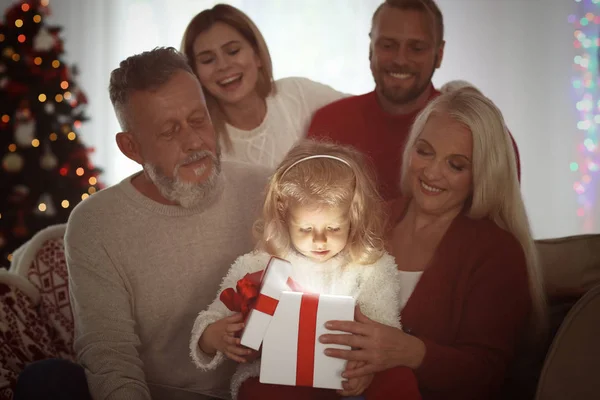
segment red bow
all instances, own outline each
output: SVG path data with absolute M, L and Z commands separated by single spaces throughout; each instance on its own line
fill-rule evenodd
M 262 276 L 265 270 L 261 270 L 251 274 L 246 274 L 242 279 L 238 280 L 236 287 L 237 291 L 232 288 L 228 288 L 223 291 L 220 296 L 220 300 L 224 303 L 229 310 L 236 312 L 241 312 L 245 321 L 249 312 L 253 307 L 258 297 L 261 284 Z
M 242 279 L 238 280 L 236 287 L 237 291 L 232 288 L 225 289 L 220 295 L 220 299 L 230 311 L 241 312 L 245 321 L 251 309 L 259 306 L 260 310 L 272 316 L 279 301 L 266 296 L 259 297 L 262 278 L 265 270 L 261 270 L 254 273 L 248 273 Z M 307 292 L 299 284 L 290 278 L 285 282 L 291 290 L 297 292 Z M 259 305 L 256 304 L 260 298 Z

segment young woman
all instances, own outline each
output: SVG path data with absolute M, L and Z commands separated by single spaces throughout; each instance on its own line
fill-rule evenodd
M 222 3 L 203 11 L 192 19 L 185 31 L 181 46 L 203 87 L 210 113 L 223 148 L 223 158 L 236 160 L 275 168 L 298 139 L 304 136 L 314 112 L 324 106 L 345 96 L 328 86 L 303 78 L 286 78 L 274 81 L 272 63 L 268 48 L 262 35 L 250 18 L 237 8 Z

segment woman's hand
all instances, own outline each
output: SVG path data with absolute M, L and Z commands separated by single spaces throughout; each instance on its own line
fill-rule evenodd
M 425 354 L 425 344 L 419 339 L 405 333 L 401 330 L 374 321 L 366 317 L 357 306 L 355 313 L 355 321 L 330 321 L 325 324 L 327 329 L 349 333 L 353 335 L 341 334 L 325 334 L 320 337 L 321 342 L 327 344 L 336 344 L 349 346 L 354 350 L 348 350 L 329 348 L 324 351 L 326 355 L 351 361 L 361 361 L 365 364 L 355 369 L 345 371 L 342 376 L 348 379 L 364 376 L 399 366 L 405 366 L 415 369 L 420 366 Z
M 236 337 L 236 333 L 242 330 L 244 326 L 242 314 L 238 313 L 215 322 L 207 326 L 198 343 L 201 350 L 206 354 L 213 355 L 218 351 L 222 352 L 225 356 L 237 362 L 244 363 L 258 358 L 258 352 L 240 345 L 240 339 Z
M 358 377 L 351 378 L 346 381 L 342 382 L 343 390 L 338 390 L 337 393 L 342 396 L 358 396 L 362 394 L 369 386 L 373 380 L 374 374 L 369 374 Z M 348 361 L 346 367 L 345 371 L 351 371 L 358 368 L 363 367 L 366 363 L 362 361 Z

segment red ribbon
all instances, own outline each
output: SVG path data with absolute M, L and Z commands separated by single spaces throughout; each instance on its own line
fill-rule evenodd
M 319 298 L 319 294 L 303 293 L 301 300 L 299 320 L 298 337 L 296 373 L 296 386 L 307 386 L 312 387 L 314 383 L 315 343 L 316 345 L 316 326 Z
M 261 281 L 265 271 L 261 270 L 251 274 L 247 274 L 237 282 L 236 289 L 230 288 L 225 289 L 220 295 L 220 299 L 226 306 L 230 310 L 236 312 L 241 312 L 245 321 L 251 308 L 272 316 L 277 308 L 278 300 L 266 295 L 260 293 Z M 302 292 L 304 291 L 300 285 L 288 277 L 286 284 L 293 291 Z

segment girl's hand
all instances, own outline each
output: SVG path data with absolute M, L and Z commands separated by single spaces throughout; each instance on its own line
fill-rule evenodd
M 358 377 L 351 378 L 346 381 L 342 382 L 343 390 L 338 390 L 337 393 L 342 396 L 358 396 L 362 394 L 369 386 L 373 380 L 374 374 L 369 374 Z M 363 367 L 366 363 L 362 361 L 348 361 L 346 367 L 345 372 L 357 369 L 358 368 Z
M 237 362 L 244 363 L 257 358 L 256 351 L 240 345 L 240 339 L 236 337 L 236 333 L 242 330 L 244 326 L 242 315 L 238 313 L 215 322 L 207 326 L 198 343 L 201 350 L 208 355 L 213 355 L 218 351 L 222 352 L 226 357 Z
M 349 346 L 352 350 L 335 349 L 329 348 L 324 351 L 326 355 L 351 361 L 361 361 L 365 364 L 354 369 L 345 371 L 342 376 L 348 379 L 372 374 L 398 366 L 405 366 L 415 369 L 419 367 L 425 355 L 425 344 L 419 339 L 405 333 L 402 330 L 378 323 L 364 316 L 357 306 L 355 313 L 355 321 L 330 321 L 326 323 L 327 329 L 349 333 L 353 335 L 341 334 L 325 334 L 320 337 L 320 342 L 328 344 L 336 344 Z
M 247 363 L 248 362 L 252 362 L 259 358 L 260 358 L 262 348 L 260 348 L 259 351 L 256 351 L 252 349 L 249 349 L 250 351 L 249 355 L 244 357 Z

